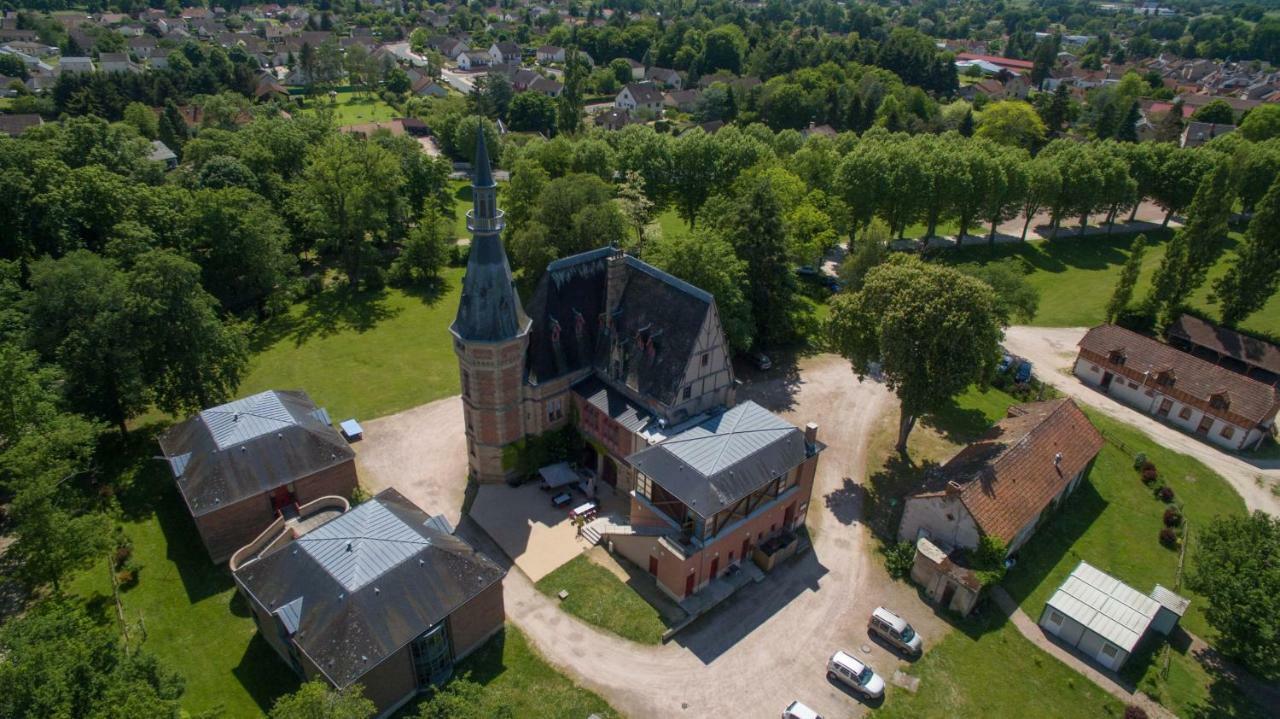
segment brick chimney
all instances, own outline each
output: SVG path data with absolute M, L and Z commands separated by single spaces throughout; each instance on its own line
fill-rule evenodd
M 805 425 L 804 435 L 807 453 L 813 455 L 817 439 L 818 426 L 815 422 L 810 422 Z
M 607 285 L 606 298 L 606 312 L 611 315 L 618 307 L 625 284 L 626 279 L 625 266 L 625 253 L 619 248 L 615 246 L 613 252 L 607 260 L 606 281 Z

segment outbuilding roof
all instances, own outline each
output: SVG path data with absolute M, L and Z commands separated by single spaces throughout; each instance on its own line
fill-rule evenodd
M 1160 606 L 1156 601 L 1082 560 L 1050 599 L 1047 604 L 1127 652 L 1131 652 L 1140 640 Z
M 1220 355 L 1227 356 L 1249 365 L 1280 375 L 1280 349 L 1275 345 L 1215 324 L 1189 314 L 1183 314 L 1166 328 L 1166 334 L 1214 351 Z
M 506 571 L 458 537 L 442 532 L 438 523 L 394 489 L 387 489 L 368 501 L 235 570 L 235 578 L 255 601 L 279 618 L 290 639 L 336 687 L 345 688 L 503 577 Z
M 631 455 L 627 461 L 700 516 L 710 517 L 802 463 L 808 456 L 825 448 L 820 444 L 808 448 L 802 431 L 754 402 L 747 401 L 712 417 L 658 444 Z
M 168 430 L 159 439 L 163 454 L 169 462 L 179 489 L 194 516 L 199 516 L 266 492 L 335 465 L 351 460 L 355 454 L 329 422 L 328 415 L 314 404 L 305 392 L 270 390 L 208 409 Z

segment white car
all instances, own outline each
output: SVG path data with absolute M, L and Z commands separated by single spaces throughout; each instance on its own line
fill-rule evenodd
M 872 669 L 844 651 L 836 651 L 828 661 L 827 670 L 827 679 L 839 681 L 870 700 L 882 697 L 884 693 L 885 683 Z
M 822 719 L 822 717 L 815 711 L 799 701 L 794 701 L 782 712 L 782 719 Z

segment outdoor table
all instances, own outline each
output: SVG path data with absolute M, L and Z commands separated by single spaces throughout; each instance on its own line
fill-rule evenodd
M 597 505 L 593 502 L 586 502 L 571 510 L 570 515 L 575 518 L 582 517 L 591 517 L 596 513 Z

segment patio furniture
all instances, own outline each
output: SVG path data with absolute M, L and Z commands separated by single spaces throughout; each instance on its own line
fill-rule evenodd
M 581 518 L 587 520 L 593 519 L 597 515 L 598 507 L 595 502 L 586 502 L 576 507 L 570 511 L 571 518 L 576 519 Z
M 567 492 L 562 492 L 552 497 L 551 501 L 554 507 L 559 508 L 568 505 L 572 500 L 572 496 Z
M 572 486 L 581 480 L 580 476 L 565 461 L 540 468 L 537 473 L 543 478 L 540 487 L 545 491 L 551 491 Z

